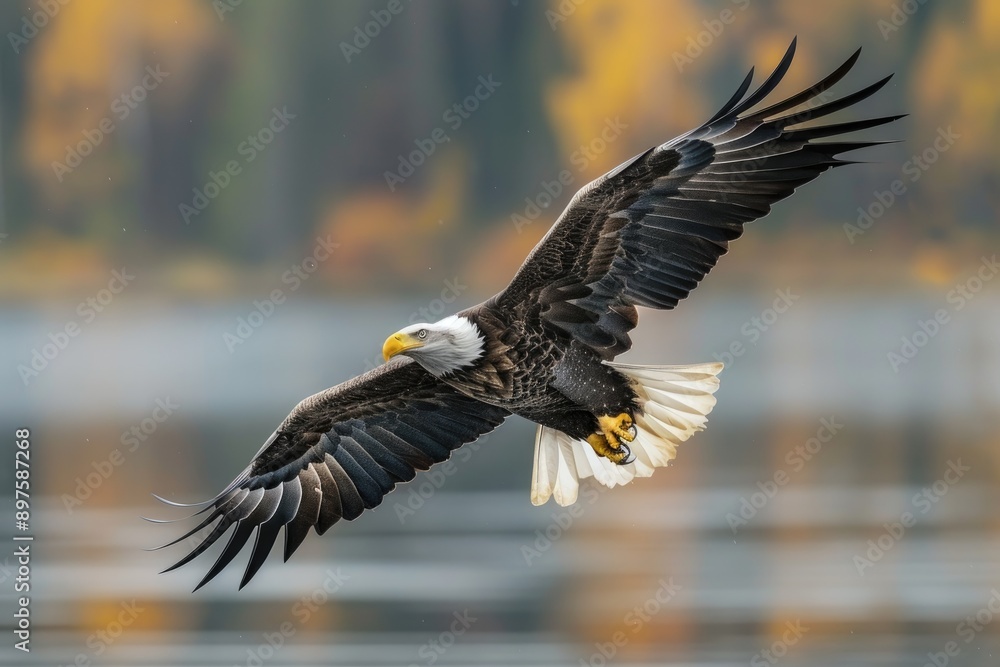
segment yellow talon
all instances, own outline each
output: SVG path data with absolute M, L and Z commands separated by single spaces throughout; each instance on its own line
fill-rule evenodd
M 616 416 L 607 415 L 598 417 L 598 421 L 602 432 L 589 435 L 587 440 L 597 454 L 604 457 L 617 464 L 630 463 L 633 459 L 630 448 L 624 443 L 633 441 L 637 434 L 631 415 L 623 413 Z
M 622 413 L 616 416 L 605 415 L 598 418 L 599 424 L 608 442 L 616 449 L 621 445 L 622 441 L 627 442 L 631 442 L 636 438 L 636 433 L 631 416 L 627 413 Z
M 619 464 L 625 463 L 631 453 L 628 448 L 620 445 L 616 446 L 612 446 L 604 435 L 600 433 L 595 433 L 587 436 L 587 441 L 598 455 L 608 459 L 614 463 Z

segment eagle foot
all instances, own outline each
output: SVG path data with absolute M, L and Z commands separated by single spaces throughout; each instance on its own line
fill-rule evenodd
M 616 416 L 602 416 L 597 419 L 603 432 L 590 435 L 587 440 L 597 454 L 606 458 L 614 463 L 621 465 L 628 464 L 635 460 L 630 449 L 626 443 L 634 440 L 637 434 L 632 418 L 626 412 Z
M 598 418 L 599 425 L 605 437 L 611 446 L 616 449 L 623 445 L 626 442 L 632 442 L 637 436 L 637 431 L 632 418 L 628 413 L 622 413 L 616 416 L 605 415 Z

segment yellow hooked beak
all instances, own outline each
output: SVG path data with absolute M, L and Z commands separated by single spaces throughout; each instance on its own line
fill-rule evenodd
M 399 332 L 392 335 L 384 343 L 382 352 L 385 362 L 394 356 L 411 349 L 423 346 L 422 341 L 408 334 Z

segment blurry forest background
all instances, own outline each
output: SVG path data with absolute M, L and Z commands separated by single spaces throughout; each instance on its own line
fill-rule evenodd
M 347 293 L 437 285 L 440 272 L 456 271 L 482 291 L 499 289 L 560 208 L 515 234 L 510 219 L 564 169 L 572 170 L 574 189 L 643 149 L 696 126 L 726 100 L 751 64 L 762 73 L 772 67 L 796 32 L 803 38 L 784 91 L 808 85 L 864 44 L 862 63 L 850 81 L 868 81 L 896 70 L 897 79 L 865 108 L 874 113 L 909 111 L 913 115 L 892 136 L 908 141 L 897 153 L 871 153 L 884 167 L 849 169 L 827 199 L 794 198 L 744 243 L 786 244 L 776 256 L 812 255 L 818 248 L 795 246 L 808 240 L 864 262 L 843 239 L 843 199 L 869 201 L 880 176 L 898 175 L 899 163 L 886 157 L 924 150 L 945 118 L 962 136 L 947 157 L 963 169 L 939 169 L 890 214 L 908 219 L 906 225 L 878 225 L 864 240 L 867 247 L 900 259 L 909 272 L 890 271 L 900 279 L 945 280 L 952 269 L 938 245 L 993 234 L 997 122 L 1000 111 L 1000 58 L 992 38 L 1000 28 L 1000 8 L 986 0 L 925 4 L 899 28 L 892 24 L 893 2 L 831 3 L 818 10 L 808 3 L 588 2 L 579 3 L 404 3 L 400 14 L 359 50 L 357 31 L 385 8 L 377 3 L 164 1 L 150 3 L 97 0 L 68 4 L 30 41 L 5 50 L 2 62 L 4 270 L 3 294 L 20 299 L 85 287 L 87 275 L 101 275 L 124 259 L 145 266 L 145 284 L 200 293 L 240 291 L 260 273 L 303 257 L 317 235 L 329 234 L 342 246 L 336 261 L 324 263 L 309 289 Z M 246 161 L 238 146 L 265 126 L 276 108 L 295 114 L 288 127 L 205 208 L 186 220 L 181 210 L 229 160 Z M 405 182 L 390 190 L 384 176 L 439 126 L 450 135 Z M 490 75 L 502 85 L 454 131 L 442 114 L 474 91 L 478 77 Z M 54 166 L 107 117 L 116 125 L 78 169 L 60 175 Z M 170 73 L 123 120 L 111 103 L 140 83 L 148 67 Z M 628 127 L 605 151 L 571 162 L 616 117 Z M 3 24 L 14 32 L 39 6 L 11 1 L 0 8 Z M 703 23 L 714 21 L 726 31 L 717 39 Z M 761 265 L 749 251 L 734 260 Z
M 775 664 L 763 652 L 787 665 L 922 664 L 956 641 L 955 665 L 995 665 L 1000 642 L 989 604 L 1000 599 L 1000 336 L 1000 303 L 992 257 L 1000 240 L 1000 3 L 988 0 L 501 1 L 42 0 L 0 2 L 0 345 L 8 361 L 0 386 L 0 438 L 26 427 L 33 431 L 33 607 L 37 664 L 205 665 L 314 664 Z M 150 491 L 184 502 L 209 497 L 230 480 L 299 399 L 378 365 L 383 337 L 412 321 L 436 319 L 498 292 L 578 188 L 630 157 L 701 124 L 728 99 L 752 64 L 761 82 L 796 34 L 798 54 L 777 95 L 798 93 L 864 46 L 859 65 L 833 92 L 844 95 L 895 71 L 882 92 L 832 121 L 909 112 L 908 118 L 861 136 L 901 141 L 852 155 L 868 163 L 824 174 L 750 229 L 689 300 L 672 313 L 645 313 L 627 361 L 653 363 L 728 362 L 708 429 L 683 446 L 675 466 L 569 513 L 528 504 L 533 428 L 516 418 L 457 460 L 453 474 L 419 477 L 356 522 L 309 539 L 288 565 L 274 555 L 246 590 L 236 593 L 243 557 L 206 589 L 189 594 L 212 558 L 159 577 L 180 551 L 142 552 L 181 533 L 137 518 L 181 516 L 153 503 Z M 26 664 L 9 643 L 15 560 L 0 550 L 1 664 Z M 808 459 L 788 458 L 833 419 L 838 435 Z M 906 511 L 917 517 L 902 537 L 884 534 Z M 14 473 L 4 465 L 0 485 L 6 515 Z M 981 615 L 970 641 L 958 624 Z M 455 635 L 455 613 L 477 619 Z

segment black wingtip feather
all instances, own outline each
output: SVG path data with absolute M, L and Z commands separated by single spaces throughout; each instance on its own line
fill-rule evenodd
M 303 527 L 298 527 L 290 523 L 285 526 L 285 538 L 283 554 L 283 562 L 287 562 L 294 553 L 301 545 L 307 536 L 309 531 L 312 526 L 307 525 Z
M 149 494 L 159 501 L 170 506 L 187 508 L 194 507 L 200 507 L 214 503 L 220 496 L 196 503 L 181 503 L 167 499 L 154 493 Z
M 738 89 L 716 114 L 703 124 L 703 127 L 710 125 L 731 113 L 732 109 L 737 105 L 746 93 L 752 82 L 755 70 L 752 66 Z
M 417 364 L 408 361 L 396 362 L 301 402 L 249 466 L 213 500 L 190 505 L 160 499 L 170 505 L 204 507 L 193 515 L 210 512 L 198 526 L 165 547 L 197 534 L 192 550 L 162 572 L 167 573 L 194 560 L 232 530 L 216 561 L 193 590 L 198 591 L 230 565 L 253 535 L 253 545 L 238 587 L 243 589 L 262 567 L 281 531 L 285 527 L 283 557 L 287 562 L 313 528 L 321 533 L 342 518 L 354 519 L 367 508 L 377 506 L 398 481 L 412 479 L 418 466 L 424 468 L 448 458 L 452 450 L 491 430 L 510 414 L 504 409 L 474 402 L 432 376 Z M 345 415 L 363 405 L 365 417 Z M 314 432 L 317 414 L 326 427 Z M 427 429 L 425 420 L 447 428 Z M 292 451 L 271 451 L 275 443 Z M 301 466 L 296 473 L 292 464 Z
M 754 113 L 753 118 L 763 120 L 796 107 L 828 90 L 843 78 L 855 65 L 861 52 L 859 47 L 845 62 L 819 82 L 797 94 Z
M 226 545 L 211 568 L 191 592 L 195 592 L 212 580 L 235 558 L 245 545 L 250 535 L 257 528 L 248 522 L 240 520 L 236 524 L 236 529 L 232 532 Z
M 835 157 L 847 152 L 880 145 L 895 143 L 899 143 L 899 140 L 880 140 L 876 141 L 849 141 L 827 142 L 818 142 L 809 144 L 809 147 L 814 150 L 830 157 Z
M 212 546 L 232 525 L 234 521 L 228 521 L 226 517 L 223 517 L 218 524 L 214 527 L 209 535 L 190 552 L 185 556 L 159 573 L 162 574 L 172 571 L 188 563 Z
M 198 511 L 183 517 L 175 519 L 156 519 L 140 515 L 140 518 L 152 523 L 161 524 L 167 524 L 176 523 L 192 519 L 209 511 L 218 506 L 220 500 L 216 498 L 213 505 L 209 505 L 204 507 Z
M 221 513 L 222 518 L 207 537 L 186 556 L 165 571 L 169 571 L 187 563 L 205 551 L 226 532 L 231 525 L 242 521 L 255 512 L 264 496 L 265 492 L 263 488 L 248 490 L 245 495 L 241 497 L 237 504 L 227 511 L 222 511 L 223 504 L 217 512 Z
M 259 538 L 262 525 L 267 525 L 275 515 L 280 506 L 284 487 L 280 485 L 269 489 L 262 489 L 262 493 L 257 501 L 247 513 L 242 507 L 242 503 L 239 509 L 244 516 L 238 521 L 236 529 L 231 536 L 230 540 L 216 562 L 199 585 L 199 588 L 212 579 L 233 560 L 244 547 L 251 534 L 256 532 Z M 255 556 L 252 552 L 250 562 L 254 562 Z M 244 573 L 244 583 L 250 579 Z M 255 539 L 255 549 L 258 544 Z M 258 557 L 262 563 L 263 558 Z M 271 548 L 269 543 L 267 549 Z
M 778 64 L 761 85 L 745 100 L 730 112 L 735 116 L 742 113 L 750 109 L 761 101 L 776 88 L 787 72 L 794 58 L 797 42 L 797 35 L 792 40 Z
M 906 114 L 893 115 L 861 120 L 786 131 L 783 135 L 788 139 L 794 141 L 807 141 L 854 132 L 879 126 L 893 122 L 906 116 Z
M 294 517 L 285 527 L 284 559 L 286 562 L 305 539 L 310 529 L 318 521 L 323 500 L 321 496 L 321 481 L 313 465 L 309 465 L 298 475 L 301 482 L 301 495 L 298 508 Z
M 149 551 L 155 551 L 172 546 L 193 535 L 197 532 L 207 527 L 214 521 L 220 517 L 224 517 L 231 510 L 235 510 L 250 493 L 246 489 L 241 492 L 223 501 L 215 507 L 213 512 L 196 526 L 184 534 L 168 543 L 149 549 Z
M 820 118 L 857 104 L 880 90 L 894 75 L 890 74 L 882 79 L 856 92 L 832 101 L 778 118 L 774 118 L 771 122 L 779 123 L 783 126 L 789 126 L 796 125 Z
M 269 521 L 258 526 L 250 556 L 239 586 L 241 591 L 257 573 L 266 560 L 281 529 L 281 523 L 274 521 Z

